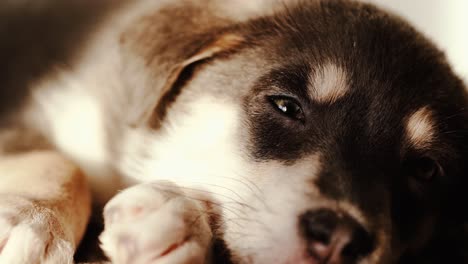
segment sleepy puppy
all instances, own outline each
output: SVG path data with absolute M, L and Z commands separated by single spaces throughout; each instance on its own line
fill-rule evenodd
M 245 6 L 236 8 L 235 1 L 142 1 L 114 2 L 74 31 L 67 27 L 58 27 L 60 35 L 18 30 L 2 36 L 20 55 L 3 50 L 9 70 L 2 74 L 0 147 L 0 263 L 72 263 L 74 252 L 83 235 L 91 210 L 90 195 L 96 207 L 104 206 L 105 228 L 99 239 L 103 250 L 113 263 L 203 263 L 211 261 L 215 241 L 221 241 L 226 259 L 239 263 L 463 263 L 466 251 L 465 237 L 468 140 L 467 94 L 463 83 L 452 71 L 441 52 L 403 20 L 367 4 L 344 1 L 315 1 L 291 2 L 267 9 Z M 10 18 L 10 25 L 20 25 L 15 29 L 35 28 L 34 16 L 54 18 L 43 14 L 61 14 L 64 9 L 40 7 L 31 12 L 29 24 Z M 88 17 L 78 12 L 80 3 L 68 3 L 79 20 Z M 21 35 L 36 34 L 38 45 L 25 42 Z M 15 7 L 5 5 L 4 9 L 14 14 Z

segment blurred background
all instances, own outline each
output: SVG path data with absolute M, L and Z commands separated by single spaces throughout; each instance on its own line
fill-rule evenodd
M 363 1 L 377 4 L 404 17 L 431 39 L 446 53 L 456 72 L 468 83 L 468 0 L 450 0 L 446 1 L 442 0 L 363 0 Z
M 14 72 L 19 71 L 18 67 L 25 67 L 23 61 L 37 65 L 36 72 L 44 69 L 44 60 L 59 59 L 62 53 L 66 53 L 69 46 L 84 36 L 80 33 L 89 31 L 99 16 L 106 12 L 108 6 L 114 6 L 118 3 L 132 2 L 136 0 L 0 0 L 0 52 L 0 58 L 2 62 L 11 62 L 0 64 L 0 79 L 4 80 Z M 468 0 L 357 0 L 373 3 L 404 17 L 438 45 L 447 55 L 456 72 L 468 83 Z M 218 0 L 233 10 L 244 9 L 249 6 L 269 5 L 273 2 L 282 1 L 288 2 L 294 0 Z M 39 57 L 38 55 L 42 49 L 49 52 L 48 57 Z M 57 44 L 56 40 L 58 34 L 64 39 L 63 43 Z M 15 39 L 8 36 L 15 35 Z M 29 45 L 32 41 L 36 45 Z M 50 54 L 51 49 L 55 54 Z

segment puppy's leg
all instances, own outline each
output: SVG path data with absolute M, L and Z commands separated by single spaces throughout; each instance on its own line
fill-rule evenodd
M 0 156 L 0 263 L 18 264 L 27 263 L 72 263 L 74 251 L 84 232 L 90 212 L 90 194 L 84 177 L 76 166 L 60 155 L 51 151 L 38 151 L 29 153 Z
M 134 264 L 169 263 L 173 264 L 192 263 L 206 263 L 211 246 L 212 234 L 208 221 L 205 203 L 187 196 L 180 189 L 167 183 L 159 184 L 141 184 L 125 190 L 113 198 L 104 208 L 105 229 L 100 238 L 103 250 L 115 264 Z

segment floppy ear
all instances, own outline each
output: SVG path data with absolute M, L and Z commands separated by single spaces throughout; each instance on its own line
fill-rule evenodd
M 181 62 L 174 65 L 167 78 L 164 85 L 161 90 L 161 95 L 159 99 L 151 109 L 150 113 L 146 113 L 142 116 L 143 120 L 148 120 L 150 127 L 155 128 L 159 128 L 161 123 L 165 116 L 168 108 L 175 99 L 182 89 L 187 80 L 192 76 L 195 67 L 200 64 L 217 56 L 231 52 L 237 48 L 243 42 L 243 38 L 239 35 L 231 33 L 224 33 L 208 44 L 202 47 L 191 56 Z
M 166 114 L 167 109 L 175 99 L 193 73 L 196 66 L 219 56 L 228 54 L 239 48 L 244 41 L 243 37 L 234 31 L 232 27 L 235 23 L 219 16 L 213 16 L 212 12 L 206 12 L 207 6 L 196 1 L 189 1 L 181 6 L 173 5 L 156 10 L 152 15 L 143 17 L 133 23 L 123 33 L 120 39 L 121 49 L 125 62 L 123 74 L 128 74 L 123 79 L 128 81 L 127 86 L 134 87 L 126 97 L 141 109 L 131 109 L 127 115 L 131 126 L 149 125 L 154 128 L 159 127 Z

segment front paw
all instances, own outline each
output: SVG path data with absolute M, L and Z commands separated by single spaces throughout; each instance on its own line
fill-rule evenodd
M 159 264 L 168 263 L 174 264 L 193 263 L 205 263 L 209 252 L 212 235 L 204 206 L 200 201 L 186 197 L 180 189 L 172 185 L 164 184 L 142 184 L 128 189 L 115 196 L 104 208 L 105 229 L 100 237 L 101 247 L 114 264 L 149 264 L 155 263 Z
M 73 263 L 73 258 L 74 246 L 70 239 L 64 231 L 55 213 L 48 208 L 22 197 L 2 194 L 0 197 L 0 263 L 17 264 L 46 263 L 59 264 Z

